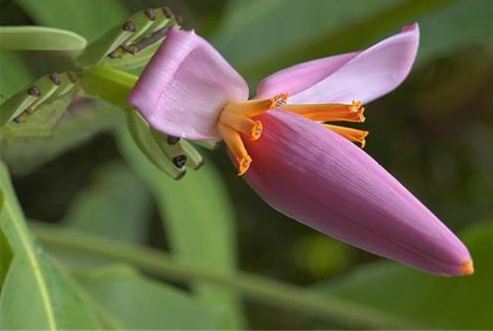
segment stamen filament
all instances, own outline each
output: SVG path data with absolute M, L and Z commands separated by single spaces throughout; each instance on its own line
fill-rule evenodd
M 336 133 L 351 141 L 355 142 L 360 143 L 362 149 L 363 148 L 365 147 L 366 142 L 365 138 L 366 138 L 370 132 L 351 128 L 327 124 L 324 125 L 324 126 Z
M 364 109 L 359 101 L 353 101 L 351 105 L 345 104 L 333 104 L 329 103 L 325 104 L 285 104 L 279 108 L 294 112 L 315 121 L 337 121 L 360 122 L 364 122 L 365 118 L 363 115 Z
M 260 121 L 256 121 L 241 115 L 236 114 L 231 112 L 223 111 L 220 117 L 219 122 L 225 124 L 238 131 L 248 136 L 252 140 L 256 140 L 260 138 L 262 131 L 262 124 Z
M 229 150 L 233 156 L 236 162 L 238 170 L 238 176 L 245 174 L 248 170 L 252 161 L 251 157 L 248 154 L 238 131 L 222 123 L 218 123 L 218 131 L 222 136 Z
M 235 103 L 230 103 L 225 106 L 224 112 L 230 112 L 245 116 L 246 117 L 254 117 L 259 115 L 273 108 L 279 107 L 285 104 L 288 96 L 287 92 L 275 96 L 269 99 L 256 99 L 243 102 Z

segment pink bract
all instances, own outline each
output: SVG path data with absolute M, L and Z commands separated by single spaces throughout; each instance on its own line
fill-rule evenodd
M 264 124 L 264 133 L 258 141 L 245 143 L 254 161 L 244 177 L 254 190 L 271 206 L 282 213 L 325 234 L 370 252 L 440 275 L 463 275 L 470 257 L 468 250 L 450 230 L 391 175 L 361 149 L 352 143 L 320 125 L 301 116 L 284 111 L 275 110 L 256 118 Z
M 457 237 L 434 215 L 394 178 L 361 149 L 317 122 L 284 110 L 270 109 L 271 105 L 288 109 L 291 103 L 298 109 L 307 108 L 306 104 L 330 104 L 316 109 L 330 109 L 332 103 L 346 107 L 355 99 L 367 103 L 392 91 L 407 77 L 416 58 L 419 42 L 419 26 L 414 24 L 404 28 L 401 32 L 384 40 L 365 50 L 306 62 L 277 72 L 262 81 L 256 91 L 258 100 L 247 104 L 248 87 L 245 81 L 209 43 L 192 32 L 185 32 L 172 28 L 163 44 L 147 66 L 129 97 L 129 103 L 139 110 L 152 127 L 166 134 L 198 140 L 218 140 L 225 137 L 229 147 L 237 153 L 233 160 L 248 170 L 244 176 L 252 188 L 270 205 L 282 213 L 323 233 L 368 251 L 436 274 L 453 276 L 473 273 L 472 261 L 467 249 Z M 262 124 L 264 132 L 252 133 L 245 128 L 259 130 Z M 284 92 L 291 96 L 287 100 L 277 98 Z M 254 107 L 265 104 L 270 105 L 261 111 Z M 243 117 L 249 112 L 253 118 Z
M 138 109 L 151 126 L 157 130 L 173 136 L 201 140 L 217 140 L 221 139 L 215 127 L 221 109 L 227 102 L 247 100 L 249 91 L 248 86 L 246 82 L 209 43 L 192 31 L 188 32 L 172 28 L 169 32 L 165 41 L 149 63 L 129 96 L 129 104 Z

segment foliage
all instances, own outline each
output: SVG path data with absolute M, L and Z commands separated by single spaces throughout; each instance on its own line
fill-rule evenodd
M 173 11 L 184 13 L 184 26 L 206 34 L 232 64 L 253 83 L 280 68 L 322 56 L 359 49 L 417 20 L 422 32 L 419 61 L 411 80 L 394 94 L 370 106 L 367 123 L 372 133 L 367 150 L 459 232 L 472 251 L 478 274 L 464 279 L 444 279 L 425 275 L 387 261 L 375 261 L 372 257 L 320 236 L 270 210 L 235 178 L 223 151 L 209 151 L 183 140 L 171 146 L 125 105 L 126 90 L 107 90 L 104 84 L 89 89 L 101 67 L 125 72 L 114 79 L 123 82 L 142 70 L 170 27 L 179 23 L 179 18 L 166 10 L 154 9 L 155 19 L 149 19 L 144 7 L 164 5 L 161 0 L 147 1 L 4 0 L 0 14 L 0 232 L 0 325 L 2 329 L 217 329 L 371 328 L 484 329 L 493 328 L 491 317 L 493 227 L 493 181 L 491 176 L 493 131 L 491 110 L 492 66 L 491 46 L 493 3 L 481 0 L 269 1 L 175 1 Z M 179 155 L 188 156 L 188 167 L 180 168 L 172 161 Z M 130 19 L 135 25 L 132 33 L 121 27 Z M 105 97 L 117 106 L 92 99 Z M 26 218 L 39 219 L 44 222 L 27 222 Z M 72 201 L 62 207 L 58 201 Z

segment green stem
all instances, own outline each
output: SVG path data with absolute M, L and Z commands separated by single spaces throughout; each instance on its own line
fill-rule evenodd
M 106 66 L 97 66 L 81 74 L 80 78 L 82 87 L 86 93 L 90 96 L 98 98 L 118 106 L 126 109 L 130 108 L 127 102 L 128 95 L 138 79 L 138 77 L 129 73 Z
M 317 316 L 323 319 L 353 327 L 358 326 L 366 328 L 416 328 L 416 326 L 397 318 L 362 305 L 352 303 L 335 297 L 329 298 L 319 296 L 313 292 L 294 286 L 243 273 L 237 273 L 234 277 L 228 276 L 208 270 L 196 269 L 180 265 L 174 262 L 170 256 L 157 250 L 138 246 L 122 242 L 39 223 L 31 223 L 32 230 L 45 245 L 78 251 L 87 254 L 127 263 L 158 276 L 189 282 L 204 281 L 234 289 L 259 302 L 292 309 L 304 313 Z

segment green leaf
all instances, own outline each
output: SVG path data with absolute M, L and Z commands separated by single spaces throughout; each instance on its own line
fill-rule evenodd
M 73 31 L 84 36 L 91 41 L 97 38 L 104 32 L 111 28 L 127 16 L 126 10 L 119 0 L 90 1 L 70 0 L 52 0 L 48 1 L 30 0 L 15 0 L 38 24 L 60 28 Z
M 229 275 L 234 274 L 236 267 L 236 251 L 234 223 L 234 216 L 229 198 L 221 178 L 212 164 L 207 164 L 199 171 L 191 171 L 180 181 L 176 182 L 160 173 L 124 136 L 120 135 L 119 146 L 124 156 L 149 185 L 155 196 L 171 247 L 177 261 L 184 265 L 206 270 L 212 270 Z M 204 300 L 215 305 L 220 305 L 228 315 L 228 327 L 241 327 L 243 322 L 237 293 L 231 290 L 205 283 L 197 282 L 194 287 Z
M 464 237 L 464 241 L 470 250 L 475 262 L 476 273 L 471 276 L 460 278 L 443 278 L 422 273 L 403 266 L 388 262 L 380 263 L 359 269 L 352 275 L 336 283 L 327 283 L 316 286 L 314 290 L 320 294 L 325 293 L 329 298 L 334 296 L 389 313 L 401 318 L 406 318 L 414 321 L 429 328 L 448 329 L 493 329 L 493 307 L 491 303 L 493 288 L 491 281 L 493 274 L 493 224 L 489 223 L 469 231 Z
M 70 228 L 115 239 L 139 243 L 145 243 L 149 229 L 151 206 L 151 196 L 144 183 L 131 171 L 123 164 L 117 162 L 105 165 L 98 170 L 88 188 L 78 194 L 67 213 L 63 223 Z
M 0 103 L 2 103 L 16 93 L 34 79 L 31 74 L 18 55 L 10 52 L 5 52 L 1 51 L 0 56 Z
M 18 136 L 0 139 L 0 157 L 15 171 L 19 173 L 27 173 L 64 152 L 81 144 L 100 132 L 114 127 L 123 122 L 119 110 L 106 105 L 96 104 L 90 102 L 75 107 L 70 111 L 65 113 L 57 124 L 51 136 L 41 137 L 34 137 Z
M 9 268 L 13 257 L 12 251 L 3 231 L 0 226 L 0 289 L 2 288 Z
M 88 272 L 80 272 L 76 274 L 77 281 L 97 304 L 99 311 L 105 321 L 109 322 L 113 328 L 126 330 L 183 329 L 222 329 L 220 322 L 220 314 L 216 309 L 199 301 L 191 295 L 186 292 L 158 282 L 144 276 L 129 267 L 123 266 L 106 267 Z
M 326 37 L 342 28 L 349 27 L 358 22 L 389 9 L 402 1 L 388 0 L 366 1 L 314 1 L 310 2 L 282 0 L 276 1 L 265 1 L 261 0 L 247 1 L 232 1 L 224 15 L 225 19 L 218 34 L 212 39 L 226 57 L 234 64 L 239 66 L 250 65 L 266 58 L 282 55 L 286 50 L 298 50 L 309 43 Z M 326 47 L 326 52 L 331 50 Z M 325 45 L 331 47 L 330 43 Z
M 56 256 L 60 257 L 59 252 L 73 252 L 92 258 L 96 258 L 130 264 L 141 269 L 147 273 L 167 279 L 177 280 L 181 283 L 196 283 L 201 282 L 220 285 L 221 287 L 233 289 L 260 303 L 292 310 L 330 322 L 336 322 L 340 325 L 352 328 L 358 327 L 382 329 L 399 328 L 415 329 L 416 325 L 402 319 L 398 319 L 380 311 L 347 302 L 336 297 L 326 298 L 307 289 L 273 280 L 243 273 L 238 271 L 233 274 L 227 275 L 222 272 L 181 265 L 170 255 L 158 250 L 66 229 L 44 223 L 30 223 L 31 227 L 36 234 L 51 251 L 56 251 Z M 80 267 L 79 263 L 71 259 L 67 262 L 76 267 Z
M 490 42 L 493 34 L 493 24 L 491 24 L 491 17 L 493 17 L 493 6 L 490 1 L 474 0 L 467 0 L 445 8 L 435 13 L 420 20 L 421 36 L 421 40 L 420 53 L 418 59 L 421 63 L 425 63 L 445 54 L 452 54 L 452 53 L 468 47 L 477 47 Z M 472 17 L 474 24 L 471 24 Z
M 45 27 L 29 26 L 2 26 L 0 29 L 0 35 L 1 41 L 0 46 L 0 50 L 9 50 L 22 51 L 37 50 L 60 51 L 76 51 L 84 49 L 87 43 L 85 38 L 73 32 L 65 30 Z
M 58 266 L 54 265 L 42 249 L 33 239 L 27 227 L 21 210 L 14 193 L 6 167 L 0 163 L 0 185 L 4 198 L 4 205 L 0 217 L 0 226 L 8 241 L 13 253 L 13 259 L 9 267 L 0 298 L 0 329 L 42 329 L 46 330 L 77 329 L 99 329 L 100 327 L 96 317 L 90 306 L 86 303 L 70 279 Z
M 324 1 L 302 2 L 286 1 L 267 1 L 235 2 L 230 9 L 229 17 L 215 41 L 218 46 L 231 61 L 254 82 L 275 71 L 298 63 L 335 54 L 349 52 L 366 47 L 380 39 L 398 31 L 403 26 L 416 21 L 421 21 L 428 18 L 432 20 L 434 15 L 453 6 L 457 0 L 422 1 L 405 0 L 399 1 L 384 0 L 376 1 Z

